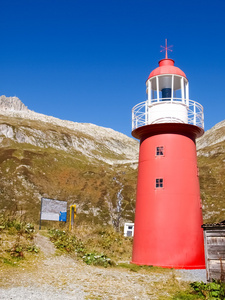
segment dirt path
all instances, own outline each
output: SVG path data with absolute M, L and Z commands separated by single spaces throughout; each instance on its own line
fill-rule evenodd
M 55 254 L 55 250 L 56 250 L 53 244 L 53 243 L 50 242 L 49 238 L 48 238 L 37 233 L 34 240 L 35 245 L 42 251 L 45 256 L 50 256 L 54 254 Z
M 1 270 L 0 277 L 0 300 L 13 299 L 17 300 L 32 299 L 55 300 L 62 299 L 66 300 L 85 299 L 122 299 L 120 300 L 145 299 L 162 299 L 166 294 L 165 289 L 165 285 L 174 280 L 181 280 L 182 273 L 173 270 L 169 270 L 165 272 L 141 273 L 132 272 L 126 269 L 114 268 L 104 268 L 89 266 L 80 261 L 75 260 L 68 256 L 63 255 L 57 256 L 53 245 L 47 238 L 37 234 L 36 243 L 42 251 L 43 259 L 37 258 L 25 269 L 19 268 L 9 268 Z

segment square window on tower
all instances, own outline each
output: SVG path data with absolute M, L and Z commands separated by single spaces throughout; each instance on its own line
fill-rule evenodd
M 164 156 L 164 147 L 163 146 L 160 146 L 156 147 L 156 156 Z
M 156 179 L 156 183 L 155 187 L 158 188 L 163 188 L 163 178 L 158 178 Z

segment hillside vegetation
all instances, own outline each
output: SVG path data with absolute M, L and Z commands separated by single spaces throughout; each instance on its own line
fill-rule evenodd
M 96 224 L 112 224 L 117 231 L 123 223 L 134 219 L 137 160 L 138 145 L 136 141 L 110 129 L 100 127 L 90 124 L 80 124 L 61 120 L 27 111 L 6 111 L 0 117 L 0 172 L 1 176 L 0 189 L 0 210 L 20 215 L 25 215 L 27 219 L 37 223 L 39 219 L 41 198 L 44 197 L 68 201 L 68 205 L 77 204 L 77 224 L 84 222 Z
M 225 142 L 224 141 L 217 144 L 210 146 L 204 148 L 204 151 L 201 151 L 198 158 L 198 163 L 200 175 L 200 181 L 201 195 L 203 206 L 203 214 L 205 222 L 217 222 L 225 220 L 225 202 L 224 200 L 225 194 Z
M 40 200 L 42 196 L 50 198 L 68 201 L 68 205 L 77 203 L 78 213 L 77 221 L 80 222 L 85 219 L 85 221 L 101 224 L 107 223 L 111 221 L 115 223 L 120 214 L 125 219 L 132 220 L 134 215 L 134 200 L 136 181 L 136 170 L 133 169 L 126 165 L 118 166 L 110 166 L 104 163 L 91 163 L 87 161 L 87 158 L 79 153 L 68 153 L 61 150 L 56 150 L 51 148 L 43 149 L 26 144 L 15 144 L 15 142 L 7 140 L 5 147 L 0 148 L 0 173 L 2 179 L 0 183 L 0 209 L 8 210 L 15 212 L 26 213 L 27 218 L 37 222 L 39 218 L 40 204 Z M 123 198 L 120 208 L 119 205 L 119 196 Z M 121 196 L 117 194 L 121 192 Z
M 8 100 L 1 95 L 0 100 L 2 107 L 0 118 L 0 173 L 1 177 L 0 186 L 0 210 L 21 216 L 36 223 L 39 221 L 41 197 L 44 197 L 68 201 L 68 205 L 77 203 L 77 224 L 88 223 L 88 224 L 113 225 L 117 231 L 121 230 L 124 222 L 134 221 L 138 150 L 138 142 L 118 132 L 91 124 L 83 124 L 65 121 L 35 113 L 28 110 L 18 98 L 10 102 L 11 107 L 3 105 Z M 223 121 L 210 130 L 197 142 L 201 192 L 203 204 L 203 214 L 205 222 L 212 222 L 225 220 L 224 184 L 225 176 L 224 166 L 225 158 L 224 150 L 225 146 L 225 122 Z M 15 100 L 16 106 L 12 107 Z

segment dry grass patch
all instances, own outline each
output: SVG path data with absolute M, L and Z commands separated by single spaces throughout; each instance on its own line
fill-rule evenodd
M 74 233 L 77 237 L 81 239 L 87 248 L 91 251 L 96 251 L 105 254 L 117 262 L 122 261 L 130 261 L 132 254 L 132 245 L 133 239 L 125 237 L 120 233 L 116 232 L 114 228 L 110 226 L 99 226 L 99 225 L 92 227 L 83 223 L 74 229 Z
M 34 227 L 31 223 L 27 223 L 23 221 L 16 219 L 12 217 L 0 215 L 0 261 L 1 265 L 16 266 L 20 263 L 20 266 L 25 258 L 29 260 L 33 255 L 33 254 L 38 254 L 39 250 L 34 242 Z

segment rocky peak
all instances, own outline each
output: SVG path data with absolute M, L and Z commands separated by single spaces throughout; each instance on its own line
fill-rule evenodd
M 19 98 L 15 97 L 6 97 L 5 95 L 1 95 L 3 96 L 0 96 L 0 110 L 3 111 L 28 111 L 28 109 L 22 102 Z
M 1 144 L 5 137 L 15 142 L 32 144 L 41 148 L 49 147 L 69 152 L 77 151 L 92 159 L 103 161 L 111 165 L 118 164 L 134 163 L 135 167 L 137 162 L 139 143 L 135 140 L 121 133 L 117 132 L 112 129 L 99 126 L 93 124 L 72 122 L 72 121 L 61 120 L 51 116 L 47 116 L 30 110 L 16 97 L 10 97 L 0 96 L 0 113 L 1 117 L 0 128 L 0 142 Z
M 197 150 L 203 149 L 203 148 L 217 144 L 221 142 L 225 141 L 225 120 L 222 121 L 218 123 L 213 127 L 204 133 L 204 135 L 198 139 L 197 140 Z

